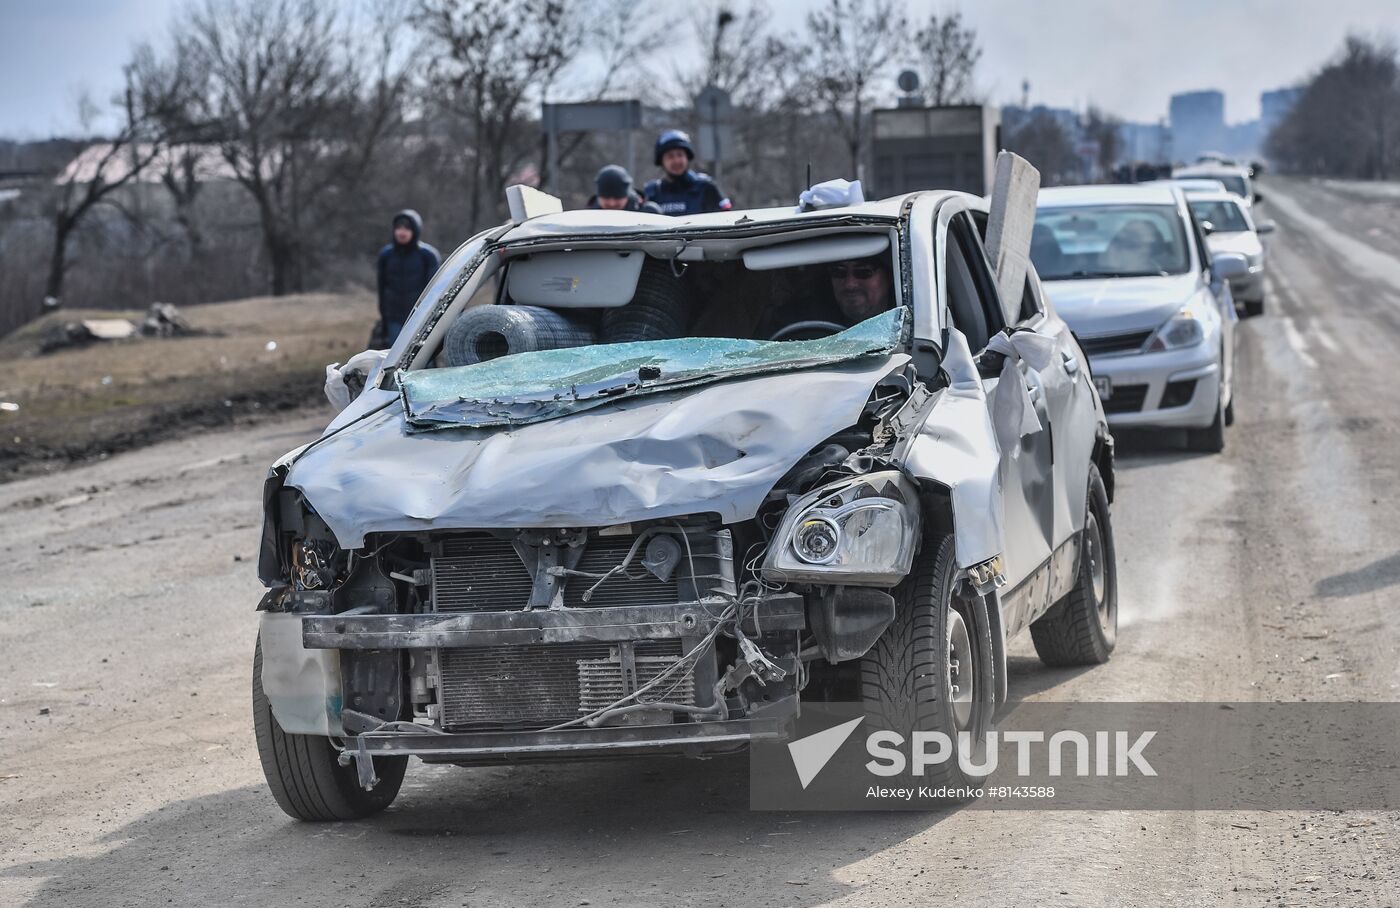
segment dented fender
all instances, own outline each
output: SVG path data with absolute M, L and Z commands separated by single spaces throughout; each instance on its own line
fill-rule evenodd
M 942 364 L 950 384 L 938 393 L 917 432 L 909 438 L 902 458 L 905 470 L 922 484 L 934 483 L 946 489 L 951 499 L 956 563 L 962 570 L 1004 553 L 1003 498 L 999 467 L 1000 455 L 986 395 L 965 337 L 952 329 Z

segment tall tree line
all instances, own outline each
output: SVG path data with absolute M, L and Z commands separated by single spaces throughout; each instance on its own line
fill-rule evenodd
M 683 12 L 619 0 L 363 0 L 344 4 L 302 0 L 191 0 L 173 15 L 166 37 L 137 46 L 124 70 L 125 88 L 109 107 L 113 127 L 52 185 L 41 211 L 0 211 L 0 259 L 24 245 L 23 269 L 33 269 L 35 222 L 45 224 L 42 293 L 73 305 L 145 304 L 154 295 L 177 302 L 338 287 L 368 280 L 367 258 L 388 235 L 388 216 L 400 206 L 422 207 L 434 239 L 449 247 L 504 217 L 503 190 L 510 182 L 543 180 L 545 157 L 538 120 L 541 103 L 639 96 L 654 114 L 646 132 L 667 125 L 696 128 L 690 100 L 706 84 L 726 89 L 734 99 L 734 147 L 725 149 L 724 183 L 741 206 L 792 201 L 806 178 L 858 177 L 867 161 L 870 110 L 894 100 L 894 74 L 907 67 L 922 73 L 931 103 L 971 101 L 979 52 L 975 33 L 956 14 L 914 22 L 891 0 L 828 0 L 801 20 L 784 20 L 763 0 L 701 3 Z M 555 178 L 573 205 L 586 198 L 596 169 L 623 157 L 619 137 L 586 134 L 565 137 Z M 38 311 L 36 282 L 22 280 L 24 299 L 0 287 L 0 332 Z M 650 137 L 637 136 L 638 180 L 650 174 Z M 25 243 L 6 242 L 6 219 L 25 223 Z
M 1347 37 L 1340 51 L 1304 84 L 1299 99 L 1266 139 L 1266 150 L 1276 168 L 1299 173 L 1367 179 L 1392 179 L 1400 175 L 1400 55 L 1393 41 L 1354 35 Z

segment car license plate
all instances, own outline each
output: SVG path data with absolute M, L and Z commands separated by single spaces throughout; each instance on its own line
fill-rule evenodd
M 1104 376 L 1095 376 L 1093 379 L 1095 387 L 1101 400 L 1108 400 L 1112 395 L 1112 382 L 1110 377 Z

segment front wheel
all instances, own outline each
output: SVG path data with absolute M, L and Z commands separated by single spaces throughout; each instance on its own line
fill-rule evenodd
M 1038 656 L 1047 666 L 1073 666 L 1106 663 L 1116 644 L 1118 605 L 1115 546 L 1106 490 L 1097 467 L 1091 463 L 1089 472 L 1087 513 L 1081 538 L 1079 564 L 1075 587 L 1041 617 L 1031 624 L 1032 639 Z
M 1225 428 L 1224 409 L 1218 400 L 1217 407 L 1213 421 L 1208 427 L 1201 429 L 1187 429 L 1187 445 L 1190 450 L 1205 453 L 1221 453 L 1225 446 Z
M 255 649 L 252 685 L 254 727 L 259 756 L 270 791 L 281 809 L 291 817 L 306 821 L 339 821 L 359 819 L 380 812 L 391 804 L 399 792 L 407 766 L 408 757 L 377 757 L 374 761 L 379 783 L 369 792 L 359 786 L 356 765 L 340 766 L 337 753 L 328 737 L 288 734 L 278 724 L 262 686 L 262 660 L 260 639 Z
M 860 686 L 865 710 L 875 726 L 907 736 L 913 731 L 941 732 L 955 745 L 964 732 L 976 758 L 991 720 L 995 693 L 990 625 L 985 599 L 959 595 L 952 536 L 929 534 L 909 576 L 895 591 L 896 619 L 866 655 L 860 664 Z M 979 779 L 967 774 L 956 759 L 949 759 L 924 775 L 931 784 L 952 787 L 974 787 Z

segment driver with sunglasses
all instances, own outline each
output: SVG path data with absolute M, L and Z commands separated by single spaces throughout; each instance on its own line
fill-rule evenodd
M 849 327 L 889 309 L 893 305 L 891 269 L 888 260 L 885 256 L 874 256 L 866 259 L 845 261 L 829 264 L 828 269 L 833 294 L 844 324 Z
M 867 258 L 834 262 L 822 266 L 832 289 L 830 298 L 821 293 L 814 299 L 806 294 L 770 309 L 762 319 L 756 337 L 789 340 L 825 336 L 856 324 L 891 308 L 893 304 L 891 264 L 886 256 L 878 255 Z

